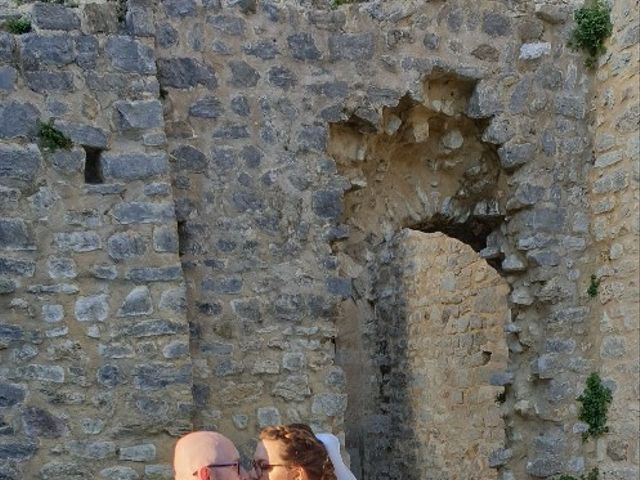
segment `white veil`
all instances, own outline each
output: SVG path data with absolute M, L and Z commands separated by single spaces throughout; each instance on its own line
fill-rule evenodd
M 343 462 L 340 451 L 340 444 L 338 438 L 332 434 L 328 433 L 321 433 L 316 435 L 316 438 L 324 445 L 333 464 L 337 479 L 338 480 L 358 480 Z

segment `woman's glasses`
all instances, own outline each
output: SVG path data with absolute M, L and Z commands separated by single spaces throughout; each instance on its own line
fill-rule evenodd
M 273 468 L 278 466 L 287 467 L 291 465 L 283 464 L 270 464 L 264 460 L 251 460 L 252 467 L 260 477 L 264 472 L 270 472 Z
M 241 471 L 241 467 L 240 462 L 232 462 L 234 463 L 215 464 L 211 464 L 206 466 L 206 468 L 218 468 L 231 467 L 235 467 L 237 470 L 238 475 L 240 475 Z M 197 476 L 199 470 L 192 474 L 193 476 Z

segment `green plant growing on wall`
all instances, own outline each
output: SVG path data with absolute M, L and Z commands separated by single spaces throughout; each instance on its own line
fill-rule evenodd
M 587 290 L 587 294 L 592 298 L 594 298 L 598 295 L 598 291 L 600 283 L 600 281 L 595 274 L 592 274 L 590 278 L 590 284 Z
M 587 431 L 583 433 L 583 441 L 585 441 L 590 437 L 597 437 L 608 431 L 608 427 L 606 426 L 608 409 L 612 399 L 612 393 L 610 389 L 603 384 L 600 376 L 596 373 L 592 373 L 587 379 L 585 391 L 576 399 L 583 404 L 582 405 L 579 416 L 580 420 L 588 424 L 589 427 Z
M 586 475 L 582 474 L 579 478 L 571 475 L 562 475 L 556 479 L 558 480 L 600 480 L 600 475 L 599 470 L 596 466 Z
M 47 124 L 38 120 L 38 137 L 39 137 L 41 146 L 48 151 L 55 151 L 59 149 L 63 149 L 67 150 L 73 147 L 73 142 L 60 131 L 53 126 L 52 119 Z
M 571 47 L 584 50 L 589 56 L 585 59 L 585 64 L 589 67 L 595 66 L 598 57 L 606 51 L 604 42 L 611 34 L 613 28 L 610 15 L 610 9 L 604 0 L 593 0 L 591 4 L 586 5 L 575 11 L 574 18 L 576 25 L 573 31 L 569 44 Z
M 20 35 L 31 31 L 31 23 L 30 19 L 24 17 L 18 18 L 10 19 L 5 22 L 5 27 L 8 32 L 16 35 Z

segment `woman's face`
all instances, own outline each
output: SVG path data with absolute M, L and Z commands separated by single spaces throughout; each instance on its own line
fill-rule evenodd
M 254 455 L 254 462 L 259 466 L 265 467 L 264 469 L 256 468 L 252 469 L 251 474 L 251 478 L 257 480 L 294 480 L 293 472 L 298 468 L 289 465 L 283 458 L 284 450 L 284 445 L 281 441 L 275 440 L 260 440 L 257 445 Z

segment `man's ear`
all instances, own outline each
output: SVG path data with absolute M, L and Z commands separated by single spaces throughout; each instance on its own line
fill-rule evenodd
M 206 467 L 201 467 L 198 471 L 198 480 L 214 480 L 213 476 L 210 473 L 210 469 Z

